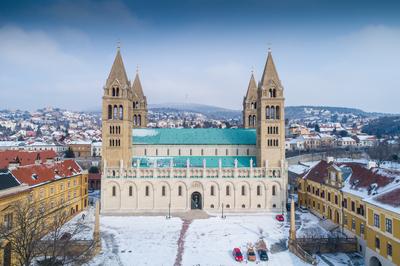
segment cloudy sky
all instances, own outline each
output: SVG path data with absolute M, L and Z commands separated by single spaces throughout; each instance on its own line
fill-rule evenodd
M 284 86 L 287 105 L 323 105 L 353 107 L 371 111 L 400 113 L 400 1 L 388 1 L 268 0 L 242 0 L 130 1 L 59 0 L 14 1 L 2 0 L 0 4 L 0 108 L 19 108 L 32 110 L 39 107 L 54 106 L 79 110 L 92 110 L 100 107 L 103 86 L 110 70 L 115 54 L 117 41 L 121 40 L 121 49 L 128 75 L 133 78 L 138 64 L 142 81 L 149 103 L 182 102 L 202 103 L 240 110 L 252 67 L 258 80 L 265 62 L 268 46 L 272 47 L 274 59 Z

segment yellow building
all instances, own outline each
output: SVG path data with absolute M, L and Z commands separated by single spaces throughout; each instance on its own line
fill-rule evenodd
M 11 205 L 27 199 L 40 204 L 49 214 L 63 207 L 71 217 L 86 208 L 88 204 L 88 176 L 75 161 L 71 160 L 60 161 L 42 164 L 36 164 L 24 166 L 18 166 L 10 171 L 3 169 L 0 184 L 0 217 L 5 226 L 11 229 L 17 226 L 14 221 Z M 0 253 L 0 257 L 1 265 L 11 265 L 11 251 L 8 243 L 2 243 L 2 249 Z M 9 189 L 4 187 L 9 185 Z M 7 181 L 4 177 L 7 176 Z
M 321 218 L 330 220 L 346 233 L 357 238 L 359 252 L 365 256 L 365 265 L 400 265 L 400 256 L 392 255 L 400 253 L 400 171 L 378 168 L 373 162 L 366 165 L 352 162 L 346 163 L 339 163 L 331 161 L 321 161 L 306 172 L 298 181 L 298 197 L 300 205 L 307 208 L 313 213 Z

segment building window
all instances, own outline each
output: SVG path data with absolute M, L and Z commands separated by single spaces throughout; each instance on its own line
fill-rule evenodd
M 149 196 L 149 186 L 146 186 L 145 191 L 145 196 Z
M 375 247 L 378 249 L 380 249 L 380 239 L 377 237 L 375 237 Z
M 338 205 L 338 197 L 339 196 L 335 195 L 335 204 Z
M 133 194 L 133 187 L 131 186 L 129 186 L 129 196 L 132 196 Z
M 352 230 L 355 230 L 356 226 L 356 224 L 355 219 L 352 219 Z
M 346 197 L 343 201 L 343 207 L 347 209 L 347 200 Z
M 364 234 L 365 228 L 364 224 L 362 222 L 360 225 L 360 234 Z
M 112 195 L 113 197 L 116 196 L 116 188 L 114 185 L 112 188 Z
M 261 187 L 259 184 L 257 187 L 257 196 L 261 196 Z
M 275 208 L 276 208 L 276 204 L 273 204 L 272 207 Z
M 261 204 L 259 204 L 258 203 L 257 208 L 261 208 Z
M 386 232 L 391 233 L 392 233 L 392 220 L 387 218 L 386 217 L 385 226 Z
M 276 194 L 276 188 L 275 184 L 272 188 L 272 195 L 275 196 Z
M 230 186 L 226 186 L 226 196 L 230 196 Z
M 347 227 L 348 221 L 347 215 L 344 215 L 343 217 L 343 221 L 344 225 L 346 225 Z
M 218 149 L 215 149 L 215 156 L 219 155 L 218 154 Z
M 241 195 L 244 196 L 245 196 L 245 188 L 244 184 L 241 188 Z
M 10 230 L 12 228 L 13 224 L 13 214 L 11 213 L 7 213 L 9 214 L 4 215 L 4 226 L 6 230 Z
M 210 195 L 213 196 L 214 196 L 214 186 L 211 186 L 210 191 Z
M 379 214 L 374 214 L 374 226 L 379 228 L 380 226 L 380 218 Z
M 245 204 L 242 204 L 242 208 L 245 208 Z
M 387 254 L 388 256 L 392 256 L 392 245 L 389 243 L 387 243 Z
M 229 203 L 228 205 L 227 203 L 226 208 L 229 209 L 230 207 Z
M 178 189 L 178 196 L 182 196 L 182 186 L 179 186 Z
M 164 186 L 162 186 L 162 196 L 166 196 L 166 187 Z
M 329 203 L 331 200 L 331 196 L 330 192 L 327 193 L 328 199 Z
M 214 208 L 214 204 L 211 204 L 210 207 L 211 208 L 213 209 Z
M 355 212 L 355 203 L 353 200 L 351 203 L 351 211 Z

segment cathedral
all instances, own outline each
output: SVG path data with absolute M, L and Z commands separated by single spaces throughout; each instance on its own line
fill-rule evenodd
M 246 95 L 243 101 L 243 128 L 231 129 L 207 128 L 147 128 L 147 100 L 137 71 L 133 82 L 129 81 L 119 48 L 112 67 L 103 89 L 102 106 L 102 165 L 101 208 L 103 214 L 119 214 L 185 212 L 194 209 L 200 209 L 210 212 L 249 212 L 282 211 L 285 205 L 287 196 L 287 163 L 285 159 L 284 100 L 283 89 L 270 51 L 269 50 L 261 80 L 257 83 L 252 72 Z

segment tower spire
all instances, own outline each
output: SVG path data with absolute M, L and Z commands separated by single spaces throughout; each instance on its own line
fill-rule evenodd
M 106 84 L 107 87 L 111 86 L 114 81 L 117 80 L 121 85 L 122 86 L 128 85 L 129 81 L 127 76 L 122 58 L 120 50 L 120 45 L 118 45 L 117 48 L 117 53 L 115 58 L 109 75 Z
M 276 84 L 280 84 L 280 82 L 278 74 L 272 57 L 272 53 L 271 48 L 268 48 L 268 52 L 267 59 L 263 73 L 261 81 L 261 85 L 264 86 L 265 86 L 271 81 L 275 82 Z

